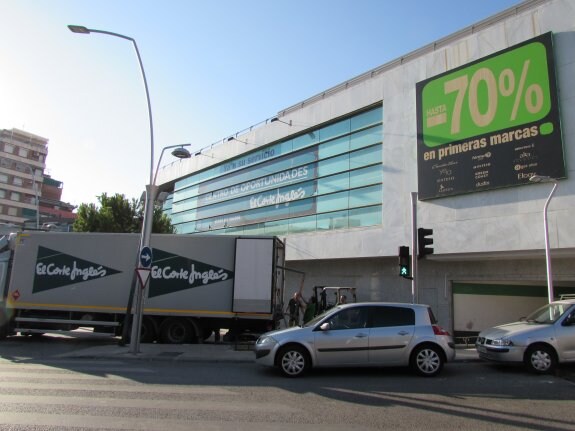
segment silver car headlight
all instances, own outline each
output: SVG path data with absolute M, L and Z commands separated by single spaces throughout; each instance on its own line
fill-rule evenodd
M 509 339 L 505 339 L 503 338 L 501 339 L 496 339 L 492 340 L 491 345 L 496 346 L 502 347 L 506 347 L 513 346 L 513 342 Z
M 264 335 L 264 336 L 259 337 L 256 343 L 259 346 L 266 347 L 264 346 L 269 346 L 270 348 L 274 345 L 278 343 L 277 342 L 273 337 Z

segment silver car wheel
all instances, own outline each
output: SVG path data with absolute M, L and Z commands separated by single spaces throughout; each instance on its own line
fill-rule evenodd
M 295 377 L 303 373 L 307 367 L 307 364 L 305 354 L 298 348 L 294 347 L 286 350 L 281 354 L 280 365 L 282 370 L 286 375 L 291 377 Z
M 542 374 L 550 372 L 555 368 L 555 358 L 549 348 L 545 347 L 535 347 L 529 350 L 527 359 L 529 368 L 534 372 Z
M 414 359 L 412 364 L 416 371 L 420 374 L 426 376 L 433 376 L 437 374 L 442 370 L 443 364 L 443 359 L 437 349 L 432 347 L 425 347 L 425 346 L 418 349 L 415 353 Z

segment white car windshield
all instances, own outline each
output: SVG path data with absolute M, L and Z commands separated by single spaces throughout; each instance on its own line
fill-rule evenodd
M 530 323 L 545 324 L 549 324 L 553 323 L 559 319 L 571 306 L 571 304 L 555 303 L 557 304 L 549 304 L 544 306 L 527 316 L 525 320 Z

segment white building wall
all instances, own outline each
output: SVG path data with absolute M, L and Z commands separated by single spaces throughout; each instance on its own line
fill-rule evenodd
M 383 167 L 382 226 L 291 235 L 287 239 L 286 257 L 290 266 L 307 272 L 306 285 L 351 285 L 360 287 L 360 299 L 411 301 L 410 282 L 397 276 L 397 246 L 411 244 L 411 192 L 417 191 L 417 150 L 416 83 L 550 31 L 554 34 L 554 48 L 562 126 L 567 179 L 561 180 L 549 208 L 549 228 L 556 284 L 575 285 L 575 218 L 572 213 L 575 208 L 575 83 L 575 2 L 568 0 L 532 0 L 427 46 L 278 113 L 280 119 L 293 125 L 267 122 L 237 137 L 252 144 L 265 145 L 377 103 L 383 103 Z M 418 300 L 432 304 L 442 323 L 448 327 L 452 324 L 452 298 L 450 288 L 452 280 L 471 281 L 523 282 L 545 285 L 543 208 L 552 184 L 529 185 L 435 199 L 417 203 L 418 225 L 433 229 L 435 255 L 420 263 Z M 236 141 L 224 142 L 201 152 L 205 154 L 177 164 L 160 172 L 159 183 L 167 183 L 254 148 Z M 299 282 L 295 277 L 290 283 L 295 289 Z
M 420 50 L 410 54 L 373 72 L 371 77 L 351 80 L 346 89 L 332 89 L 279 113 L 282 120 L 291 121 L 292 127 L 279 122 L 263 124 L 237 137 L 250 145 L 234 140 L 201 151 L 204 155 L 176 163 L 159 173 L 159 183 L 171 181 L 234 156 L 318 125 L 383 100 L 384 112 L 383 169 L 383 225 L 379 228 L 357 229 L 347 232 L 311 233 L 290 237 L 289 260 L 369 257 L 395 255 L 399 244 L 410 244 L 410 193 L 417 190 L 416 83 L 483 57 L 549 31 L 554 31 L 556 64 L 568 179 L 562 181 L 549 209 L 549 225 L 552 248 L 575 249 L 575 220 L 568 212 L 575 207 L 575 183 L 572 177 L 575 155 L 574 111 L 575 85 L 572 80 L 575 70 L 574 31 L 575 5 L 567 0 L 528 2 L 506 19 L 496 16 L 447 38 Z M 543 243 L 542 208 L 551 186 L 545 184 L 522 186 L 418 202 L 418 225 L 434 228 L 435 255 L 532 250 L 541 249 Z
M 288 248 L 288 259 L 341 258 L 396 255 L 399 244 L 410 244 L 410 192 L 417 191 L 416 83 L 514 45 L 548 31 L 554 32 L 558 84 L 562 117 L 565 152 L 568 178 L 561 181 L 557 192 L 549 208 L 549 225 L 552 248 L 575 249 L 575 218 L 568 213 L 575 207 L 575 183 L 572 179 L 575 153 L 575 137 L 573 133 L 573 95 L 575 88 L 572 80 L 575 57 L 573 49 L 573 19 L 569 20 L 564 16 L 575 18 L 572 2 L 559 0 L 541 3 L 538 7 L 532 8 L 458 39 L 427 54 L 408 59 L 395 67 L 367 80 L 371 85 L 355 85 L 332 96 L 294 112 L 317 123 L 364 106 L 382 96 L 384 105 L 383 176 L 383 226 L 376 229 L 356 229 L 347 232 L 313 233 L 289 237 L 293 247 Z M 530 185 L 436 199 L 418 203 L 418 225 L 434 229 L 435 255 L 526 251 L 543 249 L 542 208 L 551 188 L 550 184 Z

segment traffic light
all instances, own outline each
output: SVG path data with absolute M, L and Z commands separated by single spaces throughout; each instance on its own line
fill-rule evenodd
M 399 275 L 406 278 L 409 278 L 411 273 L 410 260 L 410 254 L 408 246 L 400 246 L 398 250 L 399 262 L 400 271 L 399 269 Z
M 435 253 L 433 247 L 427 247 L 433 244 L 433 240 L 431 236 L 433 235 L 433 229 L 418 228 L 418 258 L 422 258 L 429 254 Z

